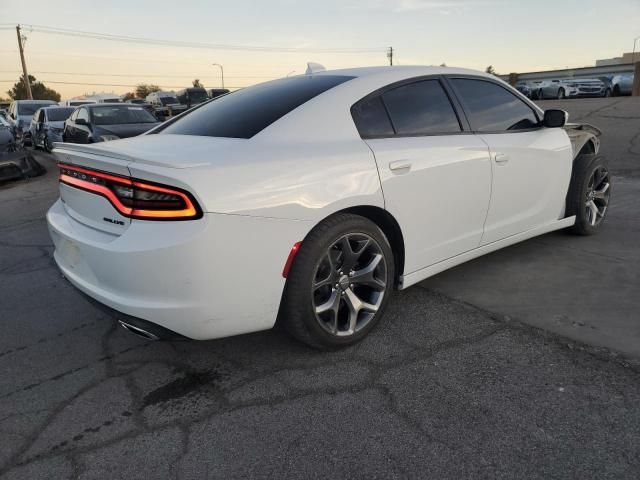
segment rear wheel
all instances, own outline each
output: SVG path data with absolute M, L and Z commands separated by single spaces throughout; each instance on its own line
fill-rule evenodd
M 563 88 L 560 88 L 558 91 L 557 95 L 557 99 L 562 100 L 560 99 L 565 99 L 565 92 Z
M 302 244 L 288 275 L 281 314 L 281 321 L 291 335 L 312 347 L 325 350 L 338 348 L 356 343 L 369 333 L 380 320 L 393 289 L 394 273 L 394 260 L 390 245 L 385 235 L 374 223 L 363 217 L 349 214 L 338 214 L 324 221 L 312 230 Z
M 574 162 L 572 177 L 567 200 L 567 212 L 568 216 L 576 215 L 576 223 L 569 229 L 572 233 L 583 235 L 590 235 L 595 234 L 602 224 L 608 211 L 611 192 L 611 178 L 607 163 L 598 155 L 580 155 Z
M 44 143 L 44 149 L 49 153 L 53 152 L 52 151 L 52 146 L 50 141 L 47 135 L 45 135 L 43 145 Z

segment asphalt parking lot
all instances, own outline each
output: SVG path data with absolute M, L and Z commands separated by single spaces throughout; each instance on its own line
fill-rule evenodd
M 640 471 L 640 178 L 640 98 L 612 98 L 540 103 L 568 109 L 574 120 L 592 123 L 604 130 L 602 152 L 610 158 L 615 182 L 610 214 L 600 236 L 577 238 L 560 232 L 534 239 L 453 269 L 395 296 L 383 323 L 359 345 L 336 353 L 315 353 L 276 330 L 209 342 L 146 342 L 124 331 L 66 282 L 55 267 L 44 215 L 58 193 L 52 158 L 38 153 L 38 158 L 49 171 L 45 176 L 0 187 L 0 459 L 1 478 L 331 478 L 638 478 Z

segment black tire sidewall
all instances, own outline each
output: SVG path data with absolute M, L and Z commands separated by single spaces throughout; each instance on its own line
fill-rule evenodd
M 609 167 L 606 161 L 599 155 L 586 154 L 578 156 L 574 162 L 573 171 L 570 188 L 567 199 L 567 212 L 568 216 L 576 215 L 576 220 L 575 224 L 572 228 L 572 232 L 582 235 L 592 235 L 598 231 L 606 219 L 608 209 L 601 221 L 595 226 L 590 225 L 587 215 L 585 204 L 589 181 L 596 170 L 601 167 L 606 168 L 610 175 Z M 611 195 L 611 182 L 610 180 L 609 194 Z
M 392 293 L 395 275 L 394 258 L 388 239 L 377 225 L 364 217 L 350 214 L 338 214 L 326 220 L 314 228 L 304 240 L 291 268 L 285 288 L 284 303 L 285 327 L 297 338 L 313 347 L 321 349 L 335 349 L 356 343 L 366 336 L 376 325 L 383 315 Z M 312 299 L 311 285 L 317 266 L 326 252 L 338 239 L 347 234 L 356 234 L 360 232 L 371 237 L 378 243 L 385 257 L 387 274 L 387 289 L 376 315 L 364 328 L 353 335 L 342 337 L 332 335 L 321 327 L 316 320 Z

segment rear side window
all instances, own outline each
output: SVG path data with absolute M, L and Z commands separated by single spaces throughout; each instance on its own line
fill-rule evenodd
M 381 136 L 392 136 L 394 132 L 390 119 L 383 104 L 381 96 L 375 96 L 364 100 L 354 105 L 352 109 L 352 114 L 358 130 L 361 137 L 366 138 Z
M 322 93 L 353 78 L 348 76 L 324 75 L 285 78 L 246 88 L 217 98 L 160 128 L 158 133 L 237 138 L 250 138 L 302 104 Z
M 366 98 L 352 107 L 352 116 L 362 138 L 387 137 L 397 135 L 403 135 L 412 136 L 457 133 L 461 131 L 461 127 L 453 107 L 446 93 L 437 79 L 417 81 L 388 90 L 377 96 Z
M 455 133 L 460 132 L 461 128 L 454 110 L 444 90 L 438 80 L 425 80 L 398 87 L 384 93 L 383 98 L 397 134 L 404 135 L 425 135 L 443 133 Z
M 533 110 L 519 98 L 504 88 L 491 82 L 481 80 L 465 79 L 458 78 L 451 80 L 463 103 L 473 130 L 480 132 L 491 132 L 512 131 L 535 128 L 539 127 L 539 121 Z

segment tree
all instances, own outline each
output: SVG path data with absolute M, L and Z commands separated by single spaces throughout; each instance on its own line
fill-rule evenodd
M 442 63 L 441 65 L 440 63 L 440 67 L 447 67 L 446 63 Z
M 151 93 L 156 92 L 161 90 L 159 86 L 151 84 L 146 84 L 142 83 L 137 85 L 135 90 L 135 94 L 138 98 L 145 99 Z
M 127 92 L 123 97 L 123 101 L 125 101 L 125 102 L 130 100 L 136 98 L 136 96 L 134 92 Z
M 193 87 L 200 88 L 204 88 L 203 84 L 201 83 L 199 79 L 196 79 L 192 81 Z
M 40 100 L 51 100 L 59 102 L 61 98 L 60 94 L 54 90 L 47 87 L 41 82 L 36 80 L 35 76 L 29 75 L 29 82 L 30 82 L 33 99 Z M 27 89 L 24 80 L 24 76 L 21 76 L 19 80 L 14 85 L 7 93 L 14 100 L 21 100 L 28 99 Z
M 494 65 L 489 65 L 485 70 L 485 72 L 489 74 L 496 75 L 497 77 L 498 73 L 495 70 L 493 66 Z

